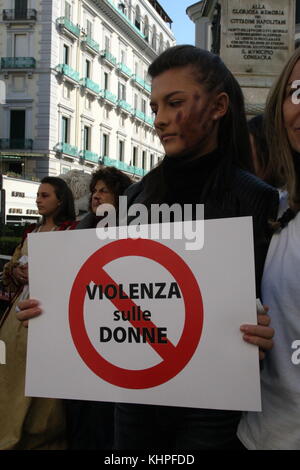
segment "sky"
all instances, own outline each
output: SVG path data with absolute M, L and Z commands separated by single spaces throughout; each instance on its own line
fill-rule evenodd
M 169 15 L 173 21 L 172 28 L 173 33 L 175 36 L 177 44 L 195 44 L 195 24 L 191 21 L 186 13 L 186 8 L 197 2 L 197 0 L 158 0 L 160 4 Z

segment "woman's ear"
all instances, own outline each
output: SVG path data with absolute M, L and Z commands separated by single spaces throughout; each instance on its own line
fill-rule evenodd
M 214 100 L 213 117 L 214 120 L 218 120 L 220 119 L 227 113 L 229 105 L 229 98 L 227 93 L 223 92 L 222 92 L 217 95 L 216 95 Z

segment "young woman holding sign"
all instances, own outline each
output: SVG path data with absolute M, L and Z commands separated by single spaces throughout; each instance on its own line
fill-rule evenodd
M 155 127 L 166 153 L 164 160 L 138 183 L 128 189 L 129 204 L 137 202 L 150 206 L 154 203 L 205 204 L 205 217 L 212 219 L 228 217 L 253 216 L 254 230 L 257 292 L 258 296 L 262 271 L 269 240 L 268 219 L 276 217 L 278 202 L 277 192 L 245 170 L 250 164 L 250 148 L 242 92 L 237 82 L 218 56 L 192 46 L 176 46 L 162 53 L 149 68 L 152 83 L 151 104 L 155 116 Z M 206 449 L 230 449 L 240 445 L 235 435 L 240 416 L 240 412 L 158 406 L 118 404 L 116 408 L 116 432 L 115 449 L 201 450 Z M 245 341 L 257 345 L 263 350 L 271 349 L 273 332 L 268 326 L 269 320 L 265 314 L 259 318 L 259 325 L 245 325 L 241 327 Z M 40 312 L 35 303 L 25 302 L 21 304 L 23 311 L 19 314 L 20 319 L 30 318 Z
M 278 196 L 276 191 L 246 171 L 250 164 L 250 148 L 242 92 L 237 82 L 219 57 L 193 46 L 176 46 L 163 52 L 148 69 L 152 80 L 151 106 L 155 117 L 154 125 L 167 155 L 161 164 L 144 177 L 142 181 L 131 187 L 127 192 L 130 202 L 145 203 L 149 208 L 152 203 L 184 203 L 205 203 L 205 219 L 245 216 L 253 216 L 257 291 L 259 297 L 261 276 L 269 239 L 268 219 L 276 217 L 278 202 Z M 240 416 L 240 412 L 159 406 L 116 404 L 116 448 L 120 449 L 199 450 L 240 448 L 235 435 Z M 271 347 L 273 331 L 268 327 L 269 321 L 268 316 L 260 316 L 258 326 L 241 326 L 246 341 L 267 350 Z
M 276 340 L 273 350 L 267 356 L 261 376 L 262 406 L 262 413 L 247 413 L 243 418 L 239 427 L 238 436 L 248 449 L 267 450 L 300 450 L 300 433 L 299 429 L 300 407 L 300 320 L 299 316 L 300 294 L 299 284 L 300 262 L 299 254 L 300 242 L 300 102 L 299 97 L 300 63 L 300 49 L 297 49 L 285 66 L 269 95 L 264 117 L 267 133 L 267 141 L 270 152 L 267 170 L 273 173 L 286 191 L 281 193 L 281 197 L 278 222 L 274 225 L 275 233 L 272 238 L 266 261 L 262 283 L 262 299 L 269 306 L 272 323 L 276 331 Z
M 76 227 L 73 195 L 67 185 L 62 179 L 54 177 L 45 177 L 41 182 L 37 194 L 36 201 L 39 213 L 43 217 L 40 224 L 32 225 L 25 231 L 22 242 L 16 249 L 11 260 L 4 268 L 4 282 L 16 293 L 11 306 L 1 319 L 0 324 L 0 339 L 6 344 L 7 356 L 7 363 L 1 367 L 0 382 L 0 450 L 56 449 L 62 449 L 66 447 L 66 428 L 65 411 L 61 400 L 24 397 L 27 338 L 27 332 L 16 318 L 16 307 L 21 298 L 28 297 L 27 234 L 31 232 L 42 232 L 72 229 Z

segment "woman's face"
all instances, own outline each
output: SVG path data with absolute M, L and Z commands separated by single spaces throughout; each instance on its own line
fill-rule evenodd
M 114 195 L 107 186 L 103 180 L 98 180 L 94 188 L 94 190 L 92 194 L 91 203 L 91 208 L 93 213 L 96 214 L 97 208 L 102 204 L 110 204 L 115 205 L 115 197 Z
M 56 195 L 54 187 L 50 184 L 46 183 L 42 183 L 39 187 L 36 199 L 36 203 L 38 208 L 39 214 L 46 217 L 53 216 L 57 210 L 60 204 L 60 202 Z
M 283 102 L 283 118 L 289 142 L 293 150 L 300 152 L 300 104 L 293 103 L 294 100 L 292 98 L 293 94 L 297 91 L 296 88 L 292 88 L 292 85 L 295 80 L 300 80 L 300 60 L 295 65 L 293 70 L 288 80 L 285 94 L 285 98 Z M 297 93 L 296 97 L 299 102 L 299 93 Z
M 196 148 L 200 155 L 208 153 L 216 148 L 218 144 L 218 123 L 220 118 L 227 112 L 228 104 L 228 96 L 224 93 L 217 94 L 213 92 L 207 92 L 204 86 L 195 80 L 195 70 L 190 66 L 171 69 L 162 73 L 153 79 L 152 84 L 151 102 L 150 104 L 155 116 L 154 124 L 159 137 L 167 155 L 170 156 L 175 156 Z

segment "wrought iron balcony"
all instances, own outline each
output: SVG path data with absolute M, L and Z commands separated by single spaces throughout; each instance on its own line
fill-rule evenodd
M 36 60 L 32 57 L 2 57 L 1 60 L 1 69 L 31 69 L 36 67 Z
M 33 146 L 33 140 L 31 139 L 11 139 L 4 138 L 0 139 L 0 150 L 15 149 L 32 150 Z
M 143 112 L 136 109 L 134 111 L 134 116 L 138 118 L 143 121 L 147 120 L 146 119 L 146 116 L 144 112 L 143 114 Z
M 117 100 L 118 102 L 116 95 L 112 94 L 110 91 L 106 90 L 101 90 L 100 93 L 101 96 L 105 99 L 109 101 L 114 104 L 117 104 Z
M 80 84 L 84 87 L 98 95 L 100 92 L 100 86 L 96 83 L 94 82 L 90 79 L 86 77 L 81 79 L 80 80 Z
M 73 156 L 74 157 L 78 157 L 79 153 L 78 149 L 76 146 L 72 146 L 72 145 L 68 143 L 60 142 L 57 147 L 57 150 L 62 153 Z
M 88 161 L 99 164 L 99 155 L 96 153 L 92 152 L 88 150 L 84 150 L 80 152 L 81 157 Z
M 119 108 L 120 106 L 121 108 L 129 113 L 133 112 L 132 111 L 132 109 L 131 105 L 124 100 L 118 100 L 117 104 L 118 104 Z
M 117 61 L 116 57 L 115 57 L 107 50 L 102 50 L 101 52 L 101 56 L 108 62 L 112 65 L 115 66 L 117 65 Z
M 76 82 L 79 82 L 79 72 L 75 71 L 72 67 L 67 64 L 60 64 L 56 67 L 56 71 L 66 76 Z
M 146 115 L 145 116 L 145 121 L 149 126 L 154 127 L 154 119 Z
M 23 21 L 21 22 L 28 21 L 36 21 L 37 17 L 37 11 L 34 9 L 4 9 L 2 13 L 2 14 L 3 21 Z
M 125 171 L 132 174 L 140 176 L 144 176 L 147 172 L 147 171 L 135 166 L 129 165 L 126 163 L 118 160 L 112 159 L 106 156 L 105 155 L 102 159 L 103 164 L 107 166 L 113 166 L 119 169 L 120 170 Z
M 70 32 L 75 36 L 78 38 L 79 38 L 80 34 L 80 29 L 79 25 L 76 25 L 71 22 L 67 17 L 58 17 L 56 21 L 58 26 L 62 29 L 64 29 L 69 32 Z
M 127 77 L 130 78 L 132 76 L 132 72 L 130 68 L 129 68 L 124 64 L 121 62 L 117 64 L 118 68 L 118 70 L 122 73 Z
M 90 48 L 91 49 L 95 52 L 98 53 L 100 52 L 100 47 L 99 43 L 97 43 L 94 39 L 89 36 L 86 36 L 82 41 L 85 46 Z

